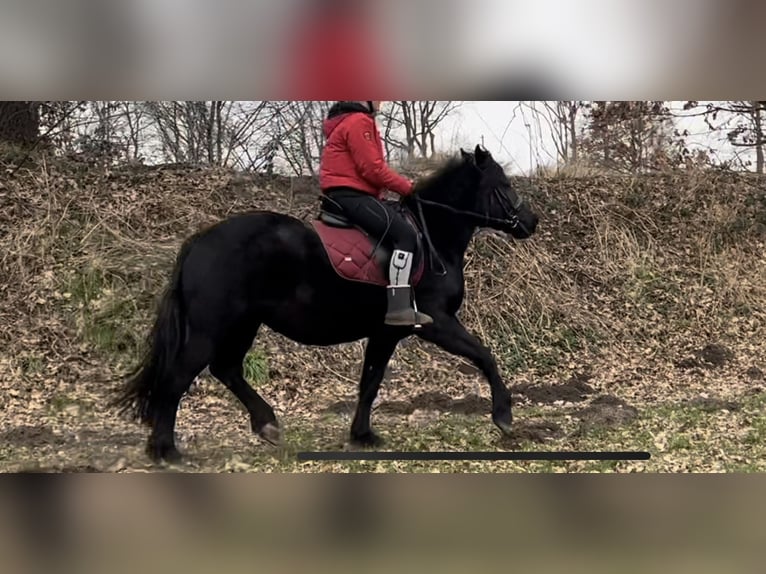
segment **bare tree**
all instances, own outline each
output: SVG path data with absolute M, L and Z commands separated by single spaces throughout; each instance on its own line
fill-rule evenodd
M 448 117 L 459 108 L 462 102 L 456 101 L 394 101 L 382 110 L 381 115 L 383 123 L 383 135 L 389 155 L 395 150 L 403 151 L 409 159 L 417 156 L 427 158 L 434 154 L 436 150 L 435 140 L 438 126 Z
M 178 163 L 220 165 L 223 157 L 224 141 L 227 135 L 224 129 L 224 101 L 192 101 L 176 102 L 152 101 L 145 104 L 146 112 L 150 117 L 161 142 L 162 148 L 167 157 Z
M 712 118 L 717 118 L 721 111 L 730 114 L 729 119 L 720 125 L 718 129 L 725 129 L 728 142 L 735 148 L 744 149 L 755 153 L 755 171 L 759 174 L 764 174 L 765 163 L 764 158 L 764 146 L 766 142 L 766 137 L 764 133 L 764 123 L 766 119 L 766 101 L 725 101 L 718 105 L 711 105 L 708 109 Z M 746 167 L 753 164 L 746 160 L 741 163 Z
M 322 123 L 333 102 L 303 101 L 152 101 L 140 102 L 118 101 L 90 101 L 86 102 L 46 102 L 41 117 L 42 128 L 56 126 L 51 138 L 57 153 L 84 154 L 91 159 L 110 162 L 125 161 L 170 162 L 182 164 L 228 166 L 245 170 L 284 170 L 301 175 L 316 175 L 324 142 Z M 419 102 L 395 102 L 384 117 L 388 147 L 394 142 L 397 150 L 406 150 L 407 155 L 428 157 L 435 152 L 437 128 L 460 102 L 423 101 Z
M 766 116 L 766 101 L 711 101 L 707 102 L 687 101 L 683 107 L 683 111 L 679 113 L 679 117 L 702 117 L 710 132 L 710 136 L 719 135 L 719 144 L 724 142 L 733 148 L 733 158 L 724 160 L 721 164 L 728 167 L 738 163 L 741 167 L 747 169 L 752 166 L 753 154 L 755 158 L 755 172 L 762 175 L 766 169 L 765 155 L 766 137 L 764 133 Z M 708 154 L 715 150 L 720 153 L 722 145 L 716 146 L 711 140 Z
M 607 168 L 634 173 L 662 168 L 677 162 L 684 148 L 682 135 L 675 130 L 673 120 L 665 101 L 597 101 L 585 104 L 587 123 L 585 137 L 582 142 L 583 148 L 591 160 Z
M 239 102 L 230 116 L 229 122 L 232 130 L 231 139 L 231 146 L 229 152 L 224 158 L 224 163 L 241 169 L 258 170 L 263 169 L 272 170 L 276 160 L 283 129 L 280 118 L 291 102 L 283 101 L 252 101 L 250 102 Z
M 52 146 L 54 150 L 60 153 L 71 153 L 77 150 L 77 140 L 87 127 L 92 126 L 93 122 L 92 118 L 86 119 L 88 115 L 89 101 L 45 101 L 40 103 L 39 109 L 40 117 L 40 130 L 45 141 Z
M 565 165 L 578 162 L 579 150 L 579 141 L 578 128 L 586 102 L 582 101 L 526 101 L 521 103 L 523 107 L 531 113 L 538 124 L 538 131 L 542 134 L 549 134 L 558 163 Z
M 333 103 L 328 101 L 294 101 L 288 103 L 280 112 L 279 149 L 293 174 L 317 176 L 322 149 L 324 144 L 323 121 Z
M 257 168 L 266 155 L 274 149 L 276 119 L 285 102 L 183 101 L 157 101 L 144 103 L 144 107 L 160 145 L 161 152 L 169 161 L 202 165 L 231 165 L 245 169 Z
M 507 131 L 516 119 L 520 116 L 527 131 L 529 140 L 530 165 L 532 165 L 534 150 L 545 153 L 548 157 L 559 165 L 566 165 L 577 162 L 579 155 L 580 136 L 578 132 L 582 127 L 583 114 L 581 113 L 587 102 L 577 101 L 520 101 L 513 107 L 513 114 L 500 139 L 504 138 Z M 542 159 L 538 155 L 538 165 Z M 542 143 L 546 141 L 549 145 Z
M 127 160 L 138 161 L 143 159 L 142 149 L 144 140 L 144 131 L 146 126 L 145 117 L 145 108 L 135 102 L 124 101 L 119 103 L 119 109 L 125 121 L 126 141 L 125 151 Z
M 127 145 L 121 129 L 121 122 L 125 120 L 119 110 L 121 102 L 113 101 L 89 101 L 85 106 L 78 126 L 82 127 L 79 134 L 74 140 L 76 150 L 92 160 L 110 162 L 118 160 L 125 155 Z
M 122 159 L 135 160 L 142 156 L 144 145 L 144 131 L 146 127 L 142 104 L 128 101 L 55 101 L 40 103 L 40 121 L 43 138 L 51 144 L 58 153 L 71 154 L 84 154 L 93 159 L 106 159 L 110 161 L 118 161 Z

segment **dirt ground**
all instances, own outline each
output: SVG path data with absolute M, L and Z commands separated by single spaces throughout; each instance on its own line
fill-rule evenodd
M 3 370 L 0 464 L 3 471 L 108 472 L 175 470 L 198 472 L 311 472 L 336 471 L 412 472 L 721 471 L 763 471 L 766 392 L 758 368 L 734 358 L 709 370 L 676 370 L 674 384 L 683 391 L 668 393 L 670 381 L 652 377 L 630 378 L 629 372 L 608 367 L 610 374 L 599 378 L 597 365 L 590 365 L 587 375 L 579 371 L 560 382 L 551 374 L 539 382 L 521 381 L 514 384 L 515 430 L 512 437 L 504 437 L 491 425 L 488 390 L 481 376 L 460 373 L 453 358 L 440 355 L 428 381 L 416 378 L 408 365 L 433 349 L 409 348 L 400 351 L 373 414 L 373 424 L 386 441 L 386 450 L 463 451 L 531 450 L 592 451 L 649 451 L 653 456 L 649 462 L 579 462 L 297 463 L 298 451 L 348 450 L 347 435 L 356 399 L 352 372 L 322 372 L 323 358 L 333 358 L 333 351 L 298 348 L 285 340 L 289 355 L 309 354 L 315 359 L 316 370 L 299 378 L 268 381 L 260 389 L 274 405 L 285 431 L 283 448 L 270 447 L 251 434 L 245 411 L 217 381 L 203 375 L 183 403 L 179 416 L 178 441 L 188 460 L 178 468 L 153 467 L 143 453 L 147 432 L 140 425 L 118 419 L 104 407 L 111 385 L 101 379 L 97 365 L 86 366 L 77 380 L 49 380 L 41 387 Z M 350 365 L 352 355 L 362 356 L 359 343 L 337 350 Z

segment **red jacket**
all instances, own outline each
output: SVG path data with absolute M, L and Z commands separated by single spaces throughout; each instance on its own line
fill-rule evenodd
M 323 191 L 338 187 L 349 187 L 380 198 L 386 189 L 403 196 L 409 195 L 412 191 L 413 183 L 390 168 L 384 158 L 382 141 L 374 117 L 368 113 L 354 109 L 354 104 L 345 104 L 350 111 L 336 105 L 323 125 L 327 141 L 322 154 L 320 169 L 320 186 Z

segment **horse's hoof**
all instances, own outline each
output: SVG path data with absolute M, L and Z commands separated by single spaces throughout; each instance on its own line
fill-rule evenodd
M 150 459 L 156 464 L 166 463 L 171 465 L 180 464 L 183 460 L 183 456 L 174 445 L 156 445 L 150 442 L 147 446 L 146 451 Z
M 512 416 L 510 412 L 506 414 L 498 415 L 493 416 L 493 421 L 495 424 L 501 431 L 504 435 L 508 436 L 512 436 Z
M 278 425 L 270 422 L 263 426 L 258 433 L 259 437 L 271 445 L 277 447 L 281 445 L 282 439 L 282 432 Z
M 351 439 L 351 444 L 358 447 L 365 448 L 378 448 L 384 446 L 384 440 L 374 432 L 370 431 L 359 435 L 352 434 Z

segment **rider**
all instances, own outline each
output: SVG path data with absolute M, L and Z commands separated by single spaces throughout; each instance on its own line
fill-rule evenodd
M 354 224 L 378 239 L 384 236 L 393 250 L 389 266 L 388 309 L 384 324 L 398 326 L 417 326 L 433 323 L 432 317 L 414 310 L 410 281 L 414 254 L 417 243 L 416 233 L 394 206 L 381 201 L 386 188 L 405 198 L 413 192 L 413 183 L 389 167 L 384 158 L 382 143 L 374 116 L 380 109 L 381 101 L 342 101 L 333 105 L 324 124 L 326 143 L 322 153 L 320 171 L 320 184 L 323 194 L 330 200 L 324 202 L 327 209 L 339 208 L 344 216 Z

